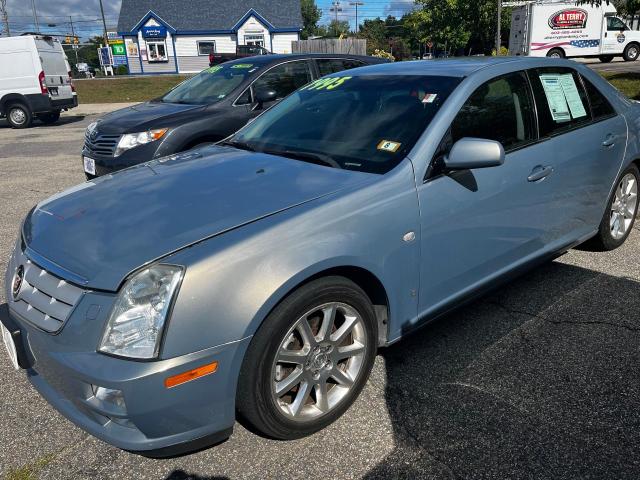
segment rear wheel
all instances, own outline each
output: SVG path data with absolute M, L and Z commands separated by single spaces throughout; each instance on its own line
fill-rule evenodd
M 8 123 L 14 128 L 20 129 L 29 127 L 32 122 L 32 115 L 28 107 L 20 103 L 10 104 L 6 111 L 6 115 Z
M 40 114 L 36 117 L 41 121 L 46 124 L 52 124 L 58 121 L 61 115 L 61 113 L 58 109 L 58 111 L 49 112 L 41 114 Z
M 555 49 L 551 49 L 547 54 L 547 57 L 552 58 L 565 58 L 565 51 L 559 48 L 553 48 Z
M 634 225 L 638 210 L 638 195 L 640 176 L 638 169 L 635 165 L 630 165 L 619 178 L 600 225 L 598 234 L 584 245 L 588 249 L 598 251 L 611 251 L 623 245 L 631 232 Z
M 627 46 L 624 51 L 623 56 L 624 60 L 629 62 L 630 61 L 636 61 L 640 55 L 640 45 L 633 43 Z
M 609 63 L 613 61 L 614 57 L 609 55 L 602 55 L 604 56 L 600 56 L 599 59 L 602 63 Z
M 326 277 L 309 283 L 292 293 L 269 315 L 254 337 L 244 359 L 239 382 L 236 402 L 239 416 L 261 434 L 278 439 L 294 439 L 315 433 L 339 418 L 356 399 L 366 382 L 371 370 L 377 350 L 377 326 L 371 302 L 366 295 L 356 284 L 342 277 Z

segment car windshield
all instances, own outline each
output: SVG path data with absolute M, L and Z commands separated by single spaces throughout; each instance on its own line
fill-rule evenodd
M 460 82 L 459 78 L 435 76 L 352 76 L 344 75 L 320 79 L 300 89 L 266 112 L 236 134 L 228 143 L 240 148 L 269 153 L 334 167 L 371 173 L 384 174 L 397 165 L 412 148 L 450 94 Z
M 261 67 L 248 62 L 214 66 L 205 70 L 188 80 L 180 84 L 161 98 L 161 102 L 170 103 L 197 104 L 209 104 L 218 102 L 224 99 L 248 78 L 255 74 Z

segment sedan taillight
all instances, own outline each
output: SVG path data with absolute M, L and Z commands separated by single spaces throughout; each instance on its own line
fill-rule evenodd
M 42 94 L 47 96 L 48 92 L 48 89 L 45 82 L 45 75 L 44 71 L 41 71 L 38 77 Z

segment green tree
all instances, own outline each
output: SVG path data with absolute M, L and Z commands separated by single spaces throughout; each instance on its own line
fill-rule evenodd
M 344 21 L 334 19 L 330 23 L 328 27 L 327 35 L 331 37 L 338 37 L 344 34 L 344 35 L 348 34 L 350 30 L 350 26 L 348 21 L 344 20 Z
M 318 23 L 322 15 L 322 10 L 318 8 L 314 0 L 301 0 L 301 11 L 303 22 L 303 28 L 301 34 L 301 39 L 307 39 L 311 36 L 318 35 L 319 31 Z
M 420 43 L 433 42 L 438 48 L 453 51 L 466 46 L 471 36 L 469 27 L 468 16 L 469 4 L 464 0 L 416 0 L 416 5 L 422 7 L 404 16 L 404 25 Z

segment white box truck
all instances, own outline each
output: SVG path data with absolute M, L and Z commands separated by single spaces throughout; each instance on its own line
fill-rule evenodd
M 0 38 L 0 118 L 4 116 L 13 128 L 25 128 L 31 125 L 34 117 L 46 123 L 54 123 L 59 119 L 61 111 L 76 107 L 78 104 L 77 95 L 71 79 L 69 65 L 61 43 L 52 36 L 27 35 L 12 37 Z
M 557 57 L 562 58 L 597 57 L 603 62 L 610 62 L 615 56 L 621 56 L 627 61 L 636 61 L 640 55 L 640 32 L 631 30 L 622 19 L 616 16 L 616 10 L 614 6 L 603 1 L 601 7 L 586 5 L 576 6 L 576 2 L 552 1 L 532 1 L 513 8 L 512 17 L 509 50 L 510 55 L 519 55 Z

